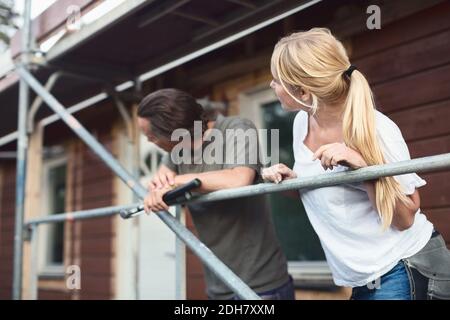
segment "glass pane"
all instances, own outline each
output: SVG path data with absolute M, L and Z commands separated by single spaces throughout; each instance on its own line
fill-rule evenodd
M 150 152 L 146 157 L 145 160 L 145 164 L 146 164 L 148 169 L 151 170 L 153 165 L 152 160 L 153 157 L 152 157 L 155 152 L 156 154 L 156 163 L 155 167 L 157 168 L 161 162 L 162 157 L 163 155 L 155 150 L 155 151 Z
M 311 225 L 308 219 L 303 206 L 301 202 L 297 191 L 289 191 L 269 195 L 274 222 L 281 245 L 289 261 L 309 261 L 326 260 L 318 238 Z M 263 122 L 270 135 L 270 129 L 279 129 L 279 157 L 281 162 L 292 168 L 294 163 L 294 158 L 292 148 L 292 128 L 294 119 L 296 113 L 283 110 L 279 102 L 274 102 L 263 105 L 262 110 L 263 114 Z M 270 150 L 270 136 L 267 139 L 267 149 Z
M 52 168 L 49 172 L 49 199 L 50 203 L 49 204 L 50 214 L 57 214 L 65 212 L 66 190 L 66 165 L 64 164 Z M 62 221 L 61 223 L 51 224 L 49 226 L 49 264 L 63 264 L 64 248 L 64 224 Z

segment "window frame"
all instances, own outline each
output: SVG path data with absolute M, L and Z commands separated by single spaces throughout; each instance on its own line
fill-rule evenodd
M 50 224 L 41 224 L 40 226 L 38 244 L 40 254 L 38 264 L 38 273 L 39 277 L 60 277 L 65 276 L 65 258 L 63 252 L 63 260 L 61 264 L 50 263 L 50 243 L 51 239 L 50 230 Z M 49 175 L 51 170 L 59 166 L 66 166 L 66 171 L 68 162 L 65 154 L 52 159 L 44 160 L 43 164 L 42 187 L 44 197 L 43 197 L 41 205 L 41 217 L 48 216 L 54 214 L 50 212 L 50 186 Z M 67 170 L 66 172 L 66 195 L 67 193 Z M 65 245 L 65 238 L 63 235 L 63 248 Z M 66 203 L 65 208 L 66 210 Z

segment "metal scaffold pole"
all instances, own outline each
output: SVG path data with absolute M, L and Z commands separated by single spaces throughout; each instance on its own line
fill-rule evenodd
M 90 147 L 92 151 L 98 155 L 105 163 L 123 181 L 142 199 L 147 196 L 147 189 L 142 186 L 105 148 L 85 129 L 77 119 L 67 112 L 63 105 L 41 85 L 30 72 L 21 66 L 18 66 L 18 71 L 21 79 L 25 80 L 34 91 L 43 98 L 44 102 L 68 125 L 70 129 Z M 161 211 L 156 213 L 159 218 L 198 256 L 209 269 L 214 273 L 234 292 L 242 299 L 253 300 L 260 300 L 260 297 L 221 261 L 217 258 L 211 250 L 201 242 L 187 229 L 169 213 L 165 211 Z
M 20 80 L 19 95 L 18 118 L 18 136 L 17 151 L 16 174 L 15 226 L 14 235 L 14 250 L 13 273 L 13 300 L 20 300 L 22 296 L 22 271 L 23 249 L 23 230 L 24 210 L 25 194 L 26 172 L 26 156 L 28 147 L 27 124 L 27 117 L 29 102 L 29 87 L 26 81 L 22 79 Z M 31 0 L 25 0 L 24 7 L 24 23 L 22 31 L 22 53 L 21 60 L 22 68 L 27 69 L 31 44 Z

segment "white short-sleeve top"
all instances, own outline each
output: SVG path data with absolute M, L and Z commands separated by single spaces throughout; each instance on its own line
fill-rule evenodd
M 383 232 L 380 218 L 373 206 L 362 183 L 353 183 L 314 189 L 301 189 L 300 195 L 308 217 L 321 242 L 323 248 L 336 285 L 352 287 L 361 286 L 375 280 L 390 270 L 402 259 L 412 256 L 423 248 L 430 238 L 433 230 L 433 225 L 419 209 L 415 215 L 414 224 L 406 230 L 400 231 L 391 227 Z M 308 131 L 308 113 L 301 111 L 295 116 L 293 131 L 293 148 L 295 159 L 294 170 L 299 178 L 349 170 L 352 170 L 347 167 L 339 165 L 332 170 L 324 170 L 319 159 L 312 160 L 313 152 L 303 143 Z M 387 163 L 410 159 L 409 150 L 398 126 L 386 116 L 380 112 L 376 111 L 376 132 Z M 423 186 L 427 183 L 416 174 L 412 173 L 394 177 L 403 187 L 405 194 L 412 194 L 416 188 Z

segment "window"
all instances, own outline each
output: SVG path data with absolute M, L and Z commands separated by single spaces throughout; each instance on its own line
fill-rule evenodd
M 65 159 L 59 159 L 55 160 L 50 160 L 44 163 L 44 192 L 43 215 L 49 215 L 63 213 L 65 212 L 66 194 L 66 170 L 67 168 Z M 44 255 L 41 264 L 41 274 L 52 275 L 63 273 L 64 259 L 64 222 L 56 223 L 43 225 L 40 233 L 44 248 L 43 249 Z
M 314 287 L 333 287 L 331 273 L 325 260 L 325 256 L 319 240 L 311 225 L 298 195 L 297 191 L 288 191 L 269 195 L 270 206 L 278 238 L 288 260 L 289 272 L 293 277 L 297 286 Z M 292 168 L 294 163 L 294 158 L 292 148 L 292 132 L 293 122 L 296 113 L 284 111 L 273 92 L 269 89 L 243 95 L 240 97 L 241 116 L 252 120 L 259 129 L 268 129 L 266 134 L 270 134 L 270 129 L 279 129 L 279 161 Z M 270 144 L 271 140 L 269 136 L 260 136 L 261 141 L 265 141 L 266 149 L 271 150 Z M 264 149 L 264 154 L 270 155 Z
M 140 137 L 140 147 L 139 145 L 140 153 L 140 159 L 139 163 L 140 171 L 140 177 L 145 176 L 148 180 L 156 171 L 160 164 L 162 157 L 167 153 L 156 145 L 155 143 L 149 142 L 145 136 L 141 134 Z

